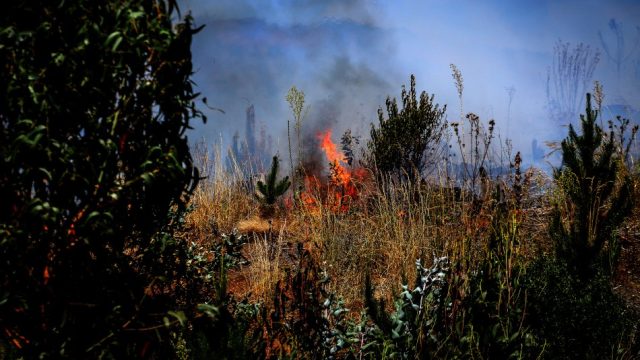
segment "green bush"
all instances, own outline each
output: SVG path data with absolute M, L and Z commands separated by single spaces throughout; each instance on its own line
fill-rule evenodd
M 272 309 L 264 309 L 259 326 L 264 329 L 262 338 L 267 340 L 265 352 L 254 357 L 274 359 L 336 359 L 353 358 L 352 344 L 357 342 L 354 333 L 355 326 L 347 317 L 348 312 L 341 300 L 327 290 L 329 279 L 327 275 L 312 258 L 311 254 L 298 243 L 298 263 L 287 275 L 283 281 L 279 281 L 275 290 Z
M 639 329 L 640 317 L 625 306 L 625 302 L 612 292 L 608 274 L 598 273 L 589 281 L 573 275 L 572 271 L 566 263 L 561 260 L 545 257 L 541 257 L 529 266 L 525 282 L 528 292 L 528 313 L 527 322 L 538 338 L 545 342 L 545 358 L 580 359 L 594 359 L 613 358 L 632 359 L 640 357 Z
M 240 359 L 255 358 L 257 354 L 264 353 L 264 346 L 262 327 L 258 325 L 263 308 L 259 304 L 251 303 L 245 299 L 238 301 L 227 290 L 227 271 L 248 263 L 242 254 L 242 248 L 247 242 L 247 237 L 233 232 L 204 245 L 191 244 L 184 257 L 187 261 L 188 275 L 184 282 L 184 295 L 189 299 L 195 298 L 201 303 L 189 305 L 196 310 L 187 319 L 183 326 L 175 329 L 174 333 L 179 342 L 174 342 L 173 346 L 176 351 L 181 350 L 183 359 L 209 359 L 213 356 L 219 359 Z
M 640 356 L 640 347 L 636 339 L 638 335 L 638 316 L 626 308 L 624 302 L 615 295 L 611 288 L 611 273 L 615 269 L 617 245 L 616 231 L 633 207 L 632 182 L 624 163 L 631 141 L 625 139 L 625 132 L 628 122 L 621 122 L 619 128 L 610 123 L 610 130 L 607 134 L 597 123 L 599 112 L 591 107 L 591 94 L 586 95 L 586 113 L 581 116 L 581 135 L 570 124 L 568 137 L 562 141 L 562 165 L 554 174 L 558 190 L 551 219 L 550 234 L 556 243 L 556 258 L 540 257 L 529 266 L 525 281 L 529 296 L 529 312 L 528 323 L 539 338 L 545 341 L 545 353 L 551 358 L 592 359 L 611 358 L 635 358 Z
M 190 44 L 195 30 L 189 17 L 179 19 L 175 0 L 87 1 L 31 3 L 19 1 L 5 4 L 0 18 L 0 211 L 0 317 L 4 344 L 28 358 L 43 357 L 91 358 L 101 356 L 121 358 L 144 357 L 167 352 L 167 326 L 183 322 L 184 311 L 167 290 L 185 274 L 180 255 L 186 245 L 174 239 L 171 221 L 182 212 L 198 179 L 185 135 L 191 121 L 201 116 L 194 106 Z
M 287 191 L 291 184 L 288 175 L 281 179 L 277 180 L 279 165 L 279 160 L 277 156 L 273 156 L 272 165 L 270 170 L 266 177 L 265 181 L 257 180 L 255 196 L 260 201 L 261 207 L 261 212 L 264 217 L 270 217 L 273 213 L 275 204 L 279 197 L 280 197 Z
M 599 264 L 605 243 L 609 241 L 609 249 L 616 249 L 613 235 L 617 228 L 631 211 L 633 202 L 631 180 L 625 171 L 623 154 L 617 151 L 618 145 L 615 138 L 613 129 L 607 134 L 597 123 L 599 111 L 591 108 L 591 94 L 586 95 L 586 114 L 581 116 L 582 135 L 578 135 L 570 124 L 568 137 L 562 141 L 562 166 L 553 173 L 560 193 L 555 206 L 550 232 L 557 245 L 558 256 L 567 261 L 571 271 L 584 277 L 591 275 Z
M 441 110 L 438 104 L 434 103 L 434 95 L 429 96 L 426 92 L 421 92 L 419 101 L 416 97 L 415 78 L 412 74 L 409 91 L 403 85 L 401 95 L 402 109 L 398 109 L 396 99 L 387 98 L 386 103 L 387 119 L 382 108 L 378 109 L 379 122 L 377 128 L 372 124 L 370 133 L 371 138 L 368 143 L 369 157 L 368 161 L 372 167 L 378 170 L 382 174 L 390 175 L 402 180 L 419 180 L 427 166 L 438 160 L 433 153 L 439 148 L 446 124 L 445 118 L 446 104 Z

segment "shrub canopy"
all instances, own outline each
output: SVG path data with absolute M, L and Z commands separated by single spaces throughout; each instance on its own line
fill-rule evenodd
M 427 166 L 436 160 L 433 156 L 429 157 L 429 151 L 435 152 L 440 145 L 440 141 L 446 125 L 444 118 L 446 109 L 446 105 L 441 109 L 438 104 L 433 102 L 434 96 L 423 91 L 418 100 L 415 85 L 415 78 L 412 74 L 408 91 L 403 85 L 401 95 L 402 109 L 399 109 L 396 99 L 387 98 L 386 103 L 387 118 L 381 107 L 378 111 L 379 122 L 376 128 L 372 123 L 371 130 L 371 138 L 368 144 L 370 155 L 369 161 L 383 174 L 393 175 L 400 179 L 409 179 L 414 180 L 420 177 Z
M 164 255 L 171 238 L 161 231 L 169 221 L 170 208 L 183 208 L 198 179 L 185 134 L 191 120 L 202 116 L 193 103 L 196 96 L 192 87 L 191 40 L 195 30 L 188 16 L 174 24 L 178 14 L 175 0 L 83 1 L 21 2 L 5 3 L 0 18 L 0 322 L 5 343 L 33 358 L 43 352 L 73 357 L 94 357 L 106 351 L 116 354 L 131 350 L 141 357 L 159 338 L 155 332 L 143 330 L 163 323 L 163 313 L 174 304 L 153 292 L 155 284 L 171 275 L 167 270 L 175 260 Z

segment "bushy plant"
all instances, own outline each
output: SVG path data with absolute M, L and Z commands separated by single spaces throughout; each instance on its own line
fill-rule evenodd
M 528 312 L 527 323 L 539 339 L 544 342 L 545 353 L 547 358 L 581 359 L 601 359 L 605 358 L 634 359 L 640 356 L 639 328 L 640 318 L 612 291 L 608 274 L 600 272 L 586 280 L 574 275 L 573 271 L 563 260 L 550 257 L 540 257 L 528 267 L 526 278 L 524 282 L 528 291 Z
M 420 179 L 424 170 L 438 158 L 429 153 L 434 151 L 438 148 L 446 126 L 445 115 L 446 105 L 441 108 L 434 100 L 434 96 L 423 91 L 417 100 L 415 76 L 411 75 L 410 86 L 408 90 L 403 85 L 401 94 L 402 108 L 399 109 L 396 99 L 386 98 L 386 118 L 382 107 L 378 111 L 378 127 L 371 125 L 371 138 L 368 143 L 369 157 L 368 161 L 372 167 L 377 169 L 380 174 L 391 175 L 401 180 L 413 180 Z
M 444 341 L 447 337 L 446 325 L 447 321 L 447 315 L 451 310 L 448 293 L 451 279 L 450 275 L 449 260 L 445 257 L 435 258 L 432 267 L 428 268 L 423 267 L 420 260 L 416 261 L 417 273 L 415 287 L 411 288 L 407 285 L 402 285 L 402 291 L 394 304 L 395 312 L 391 314 L 386 313 L 385 302 L 374 299 L 370 279 L 365 282 L 365 304 L 369 315 L 375 326 L 370 342 L 366 347 L 367 358 L 377 358 L 379 354 L 383 354 L 382 358 L 429 358 L 438 352 L 439 343 Z
M 267 340 L 266 352 L 263 356 L 267 358 L 280 359 L 286 358 L 323 359 L 348 358 L 352 356 L 350 345 L 355 342 L 352 323 L 347 320 L 346 315 L 348 311 L 340 300 L 327 290 L 328 276 L 315 262 L 308 251 L 302 249 L 302 244 L 298 244 L 298 263 L 294 270 L 288 274 L 285 280 L 278 283 L 274 297 L 274 306 L 270 313 L 265 310 L 262 317 L 262 323 L 265 330 L 263 338 Z
M 461 309 L 463 320 L 466 328 L 461 338 L 461 344 L 468 344 L 471 356 L 489 359 L 500 358 L 537 358 L 543 351 L 539 340 L 533 333 L 527 323 L 528 317 L 528 294 L 524 282 L 525 269 L 522 265 L 524 259 L 518 254 L 521 247 L 520 221 L 518 217 L 519 210 L 503 203 L 497 205 L 492 215 L 493 219 L 487 245 L 486 253 L 479 265 L 470 275 L 467 293 L 462 300 Z
M 166 230 L 173 210 L 181 212 L 198 181 L 185 134 L 192 120 L 201 116 L 193 102 L 197 95 L 192 89 L 191 38 L 196 32 L 189 17 L 180 18 L 175 0 L 135 0 L 129 1 L 86 1 L 37 3 L 14 2 L 5 4 L 0 19 L 0 215 L 0 320 L 2 339 L 25 358 L 50 357 L 92 358 L 101 356 L 121 358 L 144 357 L 167 351 L 165 318 L 182 319 L 175 298 L 154 291 L 156 285 L 169 282 L 177 261 L 174 249 L 181 246 Z
M 551 236 L 556 242 L 556 257 L 540 257 L 529 266 L 525 281 L 529 296 L 529 324 L 537 336 L 545 341 L 546 354 L 554 358 L 597 359 L 602 358 L 634 358 L 639 355 L 637 317 L 611 290 L 611 273 L 615 266 L 616 230 L 630 212 L 633 204 L 632 183 L 624 163 L 626 143 L 624 132 L 628 123 L 621 123 L 622 129 L 615 127 L 610 121 L 610 132 L 605 132 L 597 123 L 599 111 L 591 107 L 591 94 L 586 95 L 586 113 L 580 117 L 582 134 L 578 134 L 570 124 L 568 137 L 561 142 L 562 166 L 553 173 L 558 188 L 550 228 Z
M 527 309 L 526 290 L 521 280 L 523 269 L 517 265 L 515 250 L 518 246 L 518 225 L 516 219 L 508 219 L 508 212 L 504 209 L 498 209 L 495 214 L 494 227 L 488 242 L 487 254 L 475 268 L 467 269 L 460 263 L 450 264 L 447 257 L 435 257 L 431 268 L 423 267 L 419 260 L 417 264 L 417 279 L 413 289 L 405 285 L 395 305 L 395 313 L 387 314 L 382 303 L 373 299 L 369 281 L 365 292 L 365 300 L 368 312 L 375 326 L 371 343 L 367 347 L 370 358 L 482 358 L 486 359 L 531 358 L 540 355 L 542 351 L 538 340 L 527 325 Z
M 631 179 L 624 170 L 624 159 L 617 147 L 613 129 L 607 134 L 596 122 L 599 112 L 591 107 L 591 94 L 586 94 L 586 114 L 581 116 L 581 136 L 570 124 L 568 137 L 562 141 L 562 166 L 554 171 L 554 175 L 560 194 L 559 199 L 556 203 L 550 231 L 557 244 L 558 257 L 566 260 L 572 272 L 587 276 L 592 273 L 607 241 L 610 241 L 610 248 L 615 248 L 613 234 L 632 209 Z
M 246 299 L 238 300 L 227 289 L 227 273 L 233 269 L 237 269 L 242 265 L 248 264 L 241 251 L 247 241 L 247 237 L 233 232 L 224 235 L 212 244 L 202 245 L 192 243 L 186 256 L 189 275 L 187 284 L 192 284 L 194 279 L 201 279 L 197 286 L 188 288 L 185 294 L 188 297 L 194 297 L 199 300 L 193 311 L 175 332 L 184 343 L 182 347 L 187 359 L 208 359 L 212 357 L 223 359 L 240 359 L 255 358 L 257 354 L 263 353 L 265 347 L 262 329 L 257 325 L 263 308 L 260 304 L 252 303 Z

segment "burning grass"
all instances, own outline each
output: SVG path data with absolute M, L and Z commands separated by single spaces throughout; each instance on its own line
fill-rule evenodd
M 193 233 L 201 241 L 211 241 L 211 233 L 227 233 L 236 228 L 240 233 L 249 234 L 253 240 L 245 251 L 250 264 L 239 270 L 242 274 L 239 278 L 248 279 L 248 285 L 235 291 L 236 295 L 248 295 L 266 302 L 271 299 L 275 282 L 295 260 L 291 244 L 301 242 L 326 269 L 331 279 L 329 289 L 345 298 L 346 303 L 357 307 L 360 302 L 366 273 L 370 273 L 378 295 L 390 301 L 404 279 L 412 279 L 415 275 L 415 259 L 431 259 L 435 256 L 448 256 L 469 266 L 483 256 L 487 245 L 486 236 L 491 229 L 494 205 L 488 201 L 478 206 L 477 201 L 460 195 L 451 183 L 398 183 L 388 179 L 382 182 L 375 179 L 366 169 L 348 166 L 344 156 L 331 140 L 331 130 L 317 134 L 318 146 L 322 149 L 327 166 L 326 173 L 316 172 L 305 177 L 303 190 L 296 193 L 290 192 L 273 219 L 263 219 L 258 216 L 258 203 L 252 196 L 246 175 L 236 165 L 226 170 L 222 165 L 219 148 L 211 155 L 201 148 L 196 154 L 208 176 L 197 189 L 192 200 L 193 210 L 187 219 Z M 546 211 L 544 198 L 530 196 L 526 207 L 512 215 L 520 228 L 533 235 L 528 241 L 519 245 L 519 251 L 525 254 L 532 254 L 549 248 L 544 243 L 546 224 L 543 218 Z M 548 186 L 549 179 L 539 172 L 528 188 Z M 494 186 L 509 186 L 495 182 Z

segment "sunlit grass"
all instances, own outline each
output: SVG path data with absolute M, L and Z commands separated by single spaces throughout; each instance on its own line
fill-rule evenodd
M 471 267 L 485 255 L 495 204 L 488 200 L 479 205 L 470 194 L 462 195 L 452 182 L 443 182 L 444 174 L 434 173 L 432 182 L 412 183 L 398 183 L 387 180 L 383 184 L 370 177 L 357 184 L 359 196 L 351 201 L 346 211 L 340 210 L 328 199 L 333 195 L 317 188 L 306 189 L 304 196 L 295 198 L 290 190 L 273 218 L 265 219 L 259 217 L 259 205 L 252 193 L 247 174 L 232 157 L 225 164 L 220 147 L 208 149 L 202 145 L 194 151 L 196 160 L 206 177 L 196 190 L 191 202 L 193 209 L 186 220 L 194 241 L 216 241 L 214 234 L 231 232 L 234 228 L 253 239 L 244 251 L 250 264 L 239 270 L 247 281 L 243 289 L 236 289 L 236 295 L 267 301 L 271 298 L 275 284 L 295 261 L 291 245 L 301 242 L 327 271 L 331 278 L 330 289 L 344 298 L 348 304 L 357 304 L 361 301 L 365 275 L 370 274 L 379 297 L 391 300 L 400 285 L 415 278 L 415 259 L 422 259 L 423 264 L 429 265 L 434 256 L 446 256 L 465 267 Z M 545 242 L 547 202 L 541 194 L 549 185 L 550 179 L 539 171 L 531 173 L 523 208 L 512 218 L 518 222 L 518 229 L 527 233 L 526 240 L 518 245 L 523 259 L 550 248 Z M 492 186 L 509 186 L 505 183 L 494 182 Z

